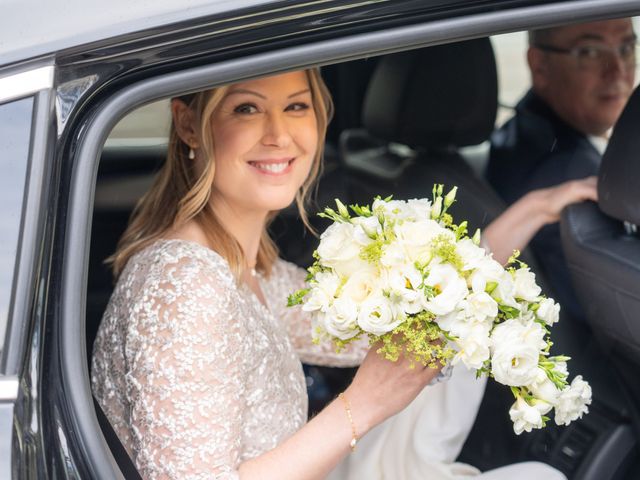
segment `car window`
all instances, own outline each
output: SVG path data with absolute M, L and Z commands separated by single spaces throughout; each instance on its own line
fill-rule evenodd
M 530 73 L 527 64 L 526 54 L 528 45 L 527 31 L 520 31 L 512 33 L 492 36 L 491 40 L 495 55 L 498 75 L 499 95 L 499 105 L 496 122 L 497 127 L 501 125 L 513 115 L 513 108 L 531 86 Z M 640 17 L 634 17 L 632 21 L 636 33 L 640 32 Z M 640 63 L 637 62 L 635 79 L 636 85 L 640 82 Z
M 2 213 L 0 217 L 0 281 L 0 353 L 2 350 L 10 306 L 15 262 L 19 236 L 21 215 L 24 192 L 25 178 L 28 160 L 33 106 L 33 98 L 27 98 L 0 106 L 0 170 L 0 205 L 2 205 Z

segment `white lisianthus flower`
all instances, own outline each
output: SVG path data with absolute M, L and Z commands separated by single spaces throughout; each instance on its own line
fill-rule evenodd
M 355 226 L 350 223 L 338 222 L 331 225 L 321 236 L 317 252 L 323 265 L 333 268 L 338 275 L 348 276 L 355 271 L 366 266 L 366 262 L 360 258 L 360 254 L 362 245 L 357 241 L 355 233 Z
M 431 267 L 428 277 L 424 280 L 424 284 L 434 288 L 437 293 L 434 297 L 428 300 L 425 305 L 425 309 L 436 315 L 445 315 L 453 311 L 468 293 L 466 282 L 458 273 L 453 266 L 446 264 L 437 264 Z
M 490 257 L 490 256 L 486 256 L 480 259 L 474 267 L 475 269 L 469 277 L 469 283 L 473 291 L 477 293 L 486 291 L 487 284 L 491 282 L 497 284 L 505 272 L 505 271 L 501 264 Z
M 386 201 L 379 199 L 375 199 L 372 205 L 372 210 L 374 213 L 378 212 L 382 212 L 384 216 L 399 219 L 408 219 L 415 220 L 413 209 L 408 208 L 407 202 L 400 200 L 394 200 Z
M 404 319 L 404 317 L 394 317 L 387 298 L 380 293 L 369 295 L 369 297 L 361 305 L 358 317 L 358 324 L 363 331 L 377 335 L 382 335 L 392 330 L 400 324 Z
M 318 272 L 315 276 L 316 284 L 313 286 L 309 295 L 302 307 L 302 310 L 309 312 L 319 310 L 326 312 L 332 304 L 337 290 L 340 285 L 340 278 L 335 274 L 331 272 Z
M 495 300 L 490 295 L 485 292 L 481 292 L 477 293 L 471 293 L 463 302 L 466 315 L 475 319 L 481 322 L 488 318 L 492 319 L 496 317 L 498 313 L 498 306 Z
M 530 432 L 535 428 L 542 428 L 543 424 L 542 415 L 547 412 L 550 407 L 546 402 L 535 402 L 534 405 L 530 405 L 521 397 L 519 395 L 516 401 L 509 410 L 510 417 L 513 423 L 514 431 L 519 436 L 523 431 Z
M 407 207 L 412 213 L 412 215 L 417 221 L 431 218 L 430 217 L 431 207 L 431 202 L 427 199 L 411 199 L 407 201 Z
M 396 242 L 394 242 L 384 246 L 380 261 L 383 266 L 392 269 L 399 268 L 404 265 L 408 263 L 410 260 L 407 255 L 405 250 L 401 244 Z
M 561 391 L 556 386 L 548 377 L 544 369 L 539 368 L 536 378 L 528 387 L 532 394 L 537 398 L 556 406 Z
M 369 217 L 356 217 L 352 218 L 351 222 L 357 227 L 356 232 L 360 229 L 365 235 L 371 239 L 378 235 L 382 233 L 382 227 L 378 218 L 374 215 Z
M 492 373 L 496 381 L 505 385 L 517 387 L 524 385 L 530 385 L 536 379 L 537 375 L 540 352 L 539 350 L 523 342 L 516 342 L 503 343 L 496 348 L 492 356 L 491 367 Z
M 541 292 L 541 288 L 537 284 L 535 280 L 535 274 L 527 268 L 520 268 L 515 272 L 514 277 L 515 297 L 521 299 L 531 302 L 536 301 Z
M 571 422 L 582 417 L 583 413 L 588 413 L 588 405 L 591 404 L 592 396 L 592 391 L 590 385 L 583 380 L 581 376 L 576 376 L 570 385 L 560 393 L 555 409 L 555 422 L 559 425 L 567 425 Z
M 455 336 L 459 336 L 468 330 L 467 319 L 463 310 L 455 310 L 444 315 L 436 316 L 434 320 L 438 325 L 439 327 Z
M 520 309 L 520 306 L 515 299 L 516 290 L 514 280 L 511 274 L 507 271 L 503 270 L 503 272 L 498 279 L 496 288 L 492 291 L 491 296 L 499 303 L 518 309 Z
M 482 368 L 485 361 L 489 359 L 490 355 L 490 342 L 488 330 L 483 324 L 473 324 L 468 328 L 463 336 L 461 336 L 457 342 L 459 349 L 454 360 L 455 362 L 462 361 L 468 368 L 475 369 Z
M 560 305 L 550 298 L 546 298 L 540 301 L 538 310 L 536 312 L 537 317 L 544 321 L 549 327 L 559 321 Z
M 507 320 L 494 328 L 491 335 L 492 343 L 492 349 L 496 350 L 506 345 L 524 344 L 529 346 L 539 352 L 546 347 L 546 343 L 544 339 L 545 331 L 541 324 L 533 321 L 522 322 L 520 318 L 516 318 Z M 525 385 L 528 383 L 524 383 L 520 385 Z
M 359 331 L 357 324 L 358 310 L 356 305 L 347 299 L 338 297 L 324 317 L 324 328 L 327 333 L 342 340 L 347 340 L 357 335 Z
M 469 238 L 465 238 L 457 242 L 456 247 L 457 254 L 462 258 L 464 265 L 462 270 L 472 270 L 478 268 L 481 264 L 484 258 L 486 258 L 486 253 L 484 249 L 478 246 Z
M 423 309 L 424 297 L 420 288 L 422 284 L 422 274 L 412 265 L 405 265 L 402 269 L 388 269 L 382 276 L 382 289 L 389 293 L 389 300 L 394 310 L 405 314 L 414 314 L 419 312 Z

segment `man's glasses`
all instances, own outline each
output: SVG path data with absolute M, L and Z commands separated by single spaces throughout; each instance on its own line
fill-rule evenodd
M 560 54 L 565 54 L 571 56 L 576 60 L 579 67 L 585 69 L 592 69 L 601 68 L 611 62 L 615 56 L 619 57 L 627 67 L 635 68 L 636 60 L 636 39 L 614 47 L 599 44 L 589 45 L 581 45 L 569 49 L 548 45 L 535 45 L 535 47 L 543 51 Z

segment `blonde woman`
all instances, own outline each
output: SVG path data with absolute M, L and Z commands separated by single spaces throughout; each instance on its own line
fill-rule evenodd
M 92 391 L 144 479 L 323 479 L 351 449 L 351 445 L 375 425 L 402 409 L 439 373 L 433 369 L 409 369 L 406 361 L 388 362 L 361 346 L 339 355 L 311 344 L 309 318 L 285 307 L 287 294 L 303 286 L 305 272 L 281 260 L 265 229 L 273 215 L 296 199 L 301 212 L 305 197 L 320 168 L 324 135 L 331 110 L 331 100 L 316 69 L 248 81 L 199 93 L 187 101 L 172 100 L 173 123 L 168 159 L 152 188 L 138 206 L 112 260 L 118 281 L 97 334 L 92 361 Z M 342 366 L 362 364 L 352 384 L 344 393 L 307 424 L 307 396 L 301 361 Z
M 317 70 L 306 70 L 237 83 L 171 101 L 173 121 L 168 158 L 149 192 L 140 202 L 111 262 L 118 281 L 97 333 L 92 360 L 92 391 L 144 479 L 324 479 L 367 432 L 406 407 L 438 374 L 438 369 L 409 369 L 408 361 L 388 362 L 361 344 L 337 356 L 330 347 L 311 344 L 309 319 L 301 311 L 285 308 L 287 294 L 303 286 L 306 272 L 277 258 L 277 250 L 265 230 L 274 215 L 295 200 L 304 219 L 304 201 L 320 169 L 324 137 L 332 103 Z M 579 199 L 595 197 L 595 188 L 586 182 L 575 188 L 563 187 L 543 203 L 541 194 L 526 197 L 487 229 L 486 238 L 499 255 L 523 244 L 550 216 L 542 213 Z M 361 365 L 352 383 L 343 394 L 307 423 L 307 392 L 300 362 L 339 366 Z M 365 462 L 381 462 L 373 446 L 363 452 Z M 431 472 L 419 469 L 411 473 L 429 479 Z

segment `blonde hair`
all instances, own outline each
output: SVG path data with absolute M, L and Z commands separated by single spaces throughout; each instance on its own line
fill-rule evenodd
M 226 258 L 237 279 L 246 265 L 244 254 L 239 243 L 224 227 L 214 212 L 209 200 L 212 185 L 215 174 L 215 159 L 210 124 L 214 113 L 225 96 L 229 86 L 223 86 L 180 98 L 193 110 L 198 119 L 203 157 L 207 160 L 201 172 L 196 171 L 193 161 L 188 159 L 189 146 L 181 140 L 173 123 L 170 132 L 167 159 L 156 176 L 150 189 L 139 201 L 133 211 L 127 228 L 118 243 L 116 252 L 105 261 L 111 264 L 114 276 L 118 277 L 129 259 L 135 254 L 163 236 L 168 231 L 180 227 L 193 218 L 200 224 L 207 236 L 208 241 L 222 257 Z M 333 111 L 333 104 L 328 90 L 321 77 L 318 69 L 310 69 L 305 71 L 310 86 L 318 133 L 318 148 L 314 156 L 309 175 L 296 194 L 295 200 L 301 219 L 307 227 L 311 229 L 305 209 L 310 191 L 321 171 L 324 140 L 327 127 Z M 256 268 L 268 275 L 278 254 L 277 248 L 267 231 L 268 225 L 278 212 L 272 212 L 269 216 L 260 239 Z

